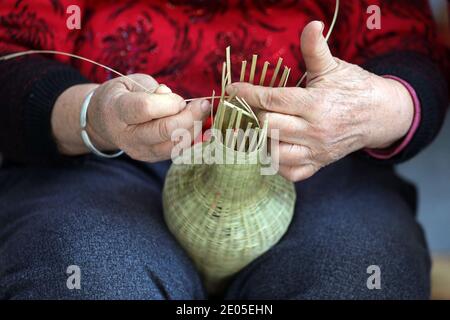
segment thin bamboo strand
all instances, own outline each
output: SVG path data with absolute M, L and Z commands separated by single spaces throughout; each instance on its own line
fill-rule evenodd
M 227 81 L 228 76 L 227 74 L 224 78 L 222 88 L 222 94 L 219 105 L 218 110 L 220 118 L 219 125 L 219 129 L 222 130 L 223 123 L 225 116 L 226 109 L 224 104 L 226 101 L 224 100 L 225 84 Z M 224 66 L 224 71 L 225 69 L 225 64 Z
M 279 82 L 278 87 L 282 87 L 285 81 L 288 71 L 288 67 L 285 66 L 281 77 Z
M 29 51 L 18 52 L 2 56 L 0 56 L 0 61 L 5 61 L 17 58 L 23 56 L 37 54 L 56 54 L 70 57 L 88 62 L 98 66 L 115 74 L 119 76 L 124 77 L 143 89 L 148 93 L 152 93 L 146 87 L 141 84 L 130 77 L 112 68 L 100 63 L 85 57 L 61 51 L 51 50 L 27 50 Z M 216 98 L 222 97 L 226 98 L 229 96 L 224 95 L 218 96 L 209 96 L 192 98 L 184 99 L 185 102 L 191 102 L 197 100 Z M 245 61 L 243 61 L 243 65 L 246 65 L 248 63 Z M 244 71 L 245 71 L 245 66 L 243 67 Z
M 221 101 L 223 102 L 220 102 L 218 110 L 218 117 L 217 115 L 218 120 L 218 124 L 217 128 L 218 130 L 222 130 L 223 123 L 226 110 L 226 108 L 222 105 L 226 102 Z
M 251 128 L 253 124 L 250 122 L 248 122 L 244 134 L 243 138 L 239 147 L 239 151 L 241 152 L 245 151 L 245 149 L 246 141 L 250 133 Z
M 252 58 L 252 61 L 250 73 L 249 83 L 253 84 L 254 83 L 254 79 L 257 63 L 258 56 L 255 53 Z
M 61 51 L 49 50 L 27 50 L 29 51 L 18 52 L 6 55 L 0 57 L 0 61 L 4 61 L 17 58 L 22 56 L 36 54 L 57 54 L 74 58 L 82 60 L 93 64 L 103 68 L 115 74 L 126 78 L 149 93 L 151 92 L 144 86 L 138 82 L 127 76 L 107 66 L 100 63 L 84 57 L 78 55 L 65 52 Z
M 275 82 L 277 77 L 283 61 L 283 58 L 280 57 L 278 60 L 278 61 L 276 66 L 269 86 L 272 87 L 274 86 Z
M 227 101 L 224 101 L 223 104 L 224 106 L 230 108 L 228 109 L 233 109 L 242 110 L 242 113 L 251 118 L 252 118 L 252 114 L 248 113 L 247 111 L 243 110 L 242 109 Z
M 218 95 L 213 96 L 209 96 L 194 98 L 185 99 L 184 101 L 187 102 L 191 102 L 197 100 L 202 100 L 214 98 L 219 98 L 222 96 Z M 229 98 L 229 96 L 225 95 L 224 94 L 224 98 Z
M 240 129 L 240 125 L 242 120 L 243 111 L 242 109 L 238 109 L 238 112 L 236 120 L 235 127 L 236 130 Z
M 266 61 L 263 66 L 263 67 L 259 83 L 260 86 L 264 85 L 264 83 L 268 67 L 270 63 L 267 61 Z
M 212 91 L 211 102 L 211 123 L 214 124 L 214 110 L 215 94 L 215 90 Z
M 249 146 L 249 152 L 253 152 L 256 149 L 260 128 L 255 128 L 252 136 L 251 139 Z
M 231 147 L 231 144 L 229 140 L 231 138 L 232 140 L 234 135 L 234 130 L 231 129 L 234 129 L 235 121 L 237 114 L 237 109 L 233 109 L 232 111 L 228 125 L 227 132 L 227 136 L 226 146 Z M 229 137 L 228 133 L 231 131 L 233 131 L 233 135 L 230 137 Z
M 226 71 L 226 62 L 223 62 L 222 69 L 222 74 L 221 91 L 221 98 L 219 99 L 223 100 L 225 94 L 226 78 L 227 78 Z
M 233 150 L 235 150 L 236 145 L 236 141 L 237 135 L 238 134 L 237 131 L 233 131 L 233 134 L 231 144 L 229 148 Z
M 241 98 L 236 96 L 235 98 L 248 113 L 251 114 L 252 110 L 251 112 L 251 108 L 250 108 L 243 102 Z
M 228 124 L 228 128 L 226 129 L 233 129 L 235 124 L 235 121 L 237 114 L 238 109 L 232 109 L 232 111 L 230 119 Z
M 251 107 L 249 105 L 244 98 L 240 98 L 245 106 L 249 109 L 252 115 L 256 121 L 258 126 L 260 126 L 260 123 L 256 115 L 253 111 Z
M 325 39 L 328 43 L 328 41 L 332 33 L 338 18 L 340 4 L 340 0 L 336 0 L 335 6 L 335 10 L 331 25 L 330 26 L 329 30 L 325 38 Z
M 283 87 L 286 87 L 288 82 L 291 70 L 291 68 L 289 68 L 287 74 L 285 81 L 283 85 Z
M 243 113 L 242 114 L 242 109 L 239 109 L 237 113 L 237 115 L 235 123 L 235 131 L 233 137 L 231 148 L 231 149 L 235 149 L 236 143 L 236 139 L 239 131 Z
M 225 140 L 224 144 L 227 148 L 231 148 L 231 143 L 233 139 L 234 131 L 230 130 L 227 129 L 225 133 Z
M 29 51 L 18 52 L 10 54 L 4 56 L 0 56 L 0 61 L 5 61 L 17 58 L 23 56 L 37 54 L 57 54 L 70 57 L 88 62 L 103 68 L 119 76 L 124 77 L 143 89 L 150 93 L 148 89 L 138 82 L 134 80 L 130 77 L 117 71 L 112 68 L 100 63 L 85 57 L 61 51 L 49 50 L 27 50 Z M 184 99 L 185 102 L 189 102 L 197 100 L 217 98 L 220 96 L 216 96 L 212 95 L 214 96 L 210 96 L 200 97 L 194 98 Z
M 231 84 L 232 82 L 231 65 L 231 58 L 230 47 L 229 45 L 226 49 L 226 60 L 227 68 L 228 80 L 228 84 Z
M 226 63 L 224 62 L 222 66 L 222 74 L 221 91 L 221 95 L 219 104 L 217 112 L 218 113 L 217 118 L 218 123 L 217 124 L 216 128 L 217 128 L 222 131 L 222 127 L 224 118 L 225 110 L 224 105 L 224 101 L 225 87 L 228 75 L 227 73 L 226 75 Z
M 257 147 L 260 148 L 267 139 L 268 133 L 268 120 L 266 116 L 266 119 L 264 121 L 262 132 L 259 139 Z
M 244 61 L 242 61 L 241 69 L 240 78 L 240 82 L 244 82 L 245 81 L 245 77 L 247 62 L 245 59 Z

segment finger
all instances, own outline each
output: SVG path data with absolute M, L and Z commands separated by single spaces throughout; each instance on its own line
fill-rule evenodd
M 167 141 L 154 145 L 150 148 L 148 153 L 148 157 L 149 158 L 144 161 L 153 162 L 165 160 L 166 160 L 170 159 L 172 151 L 175 145 L 176 144 L 172 141 Z
M 166 160 L 170 159 L 172 150 L 174 147 L 175 143 L 171 141 L 165 141 L 165 142 L 157 144 L 150 146 L 145 145 L 138 148 L 123 149 L 130 157 L 136 160 L 150 162 L 154 162 Z
M 279 139 L 281 141 L 292 144 L 307 144 L 310 140 L 308 133 L 309 124 L 306 120 L 296 116 L 280 114 L 278 113 L 261 111 L 256 114 L 260 122 L 268 121 L 268 137 Z M 274 134 L 278 134 L 278 137 L 275 137 Z
M 206 117 L 210 115 L 211 111 L 211 105 L 209 101 L 207 100 L 195 100 L 191 102 L 190 102 L 187 107 L 186 109 L 190 111 L 192 113 L 192 117 L 194 121 L 202 121 L 206 119 Z
M 191 147 L 193 139 L 202 131 L 196 133 L 193 127 L 191 129 L 175 137 L 169 141 L 165 141 L 157 144 L 149 145 L 145 143 L 127 145 L 122 148 L 130 157 L 136 160 L 142 161 L 153 162 L 170 159 L 175 153 L 175 156 L 179 155 L 185 150 Z
M 273 112 L 277 112 L 285 114 L 304 116 L 307 117 L 310 111 L 310 106 L 314 105 L 309 92 L 303 88 L 274 88 L 252 85 L 252 84 L 240 82 L 241 83 L 234 83 L 228 86 L 227 87 L 227 92 L 231 95 L 236 95 L 239 97 L 244 99 L 251 107 Z
M 130 92 L 121 95 L 118 100 L 119 105 L 118 109 L 121 120 L 130 125 L 145 123 L 153 120 L 177 114 L 186 107 L 186 103 L 182 97 L 173 93 L 156 93 L 151 94 L 144 92 Z M 162 89 L 158 88 L 159 91 L 167 91 L 168 87 L 167 89 L 163 88 Z
M 205 100 L 201 101 L 200 99 L 189 104 L 187 108 L 191 110 L 192 114 L 193 124 L 188 130 L 190 139 L 187 145 L 183 145 L 183 143 L 179 143 L 180 141 L 180 133 L 177 134 L 174 130 L 172 133 L 170 139 L 177 142 L 177 147 L 183 146 L 181 148 L 190 147 L 192 141 L 197 141 L 196 139 L 202 134 L 202 130 L 204 121 L 211 113 L 211 107 L 209 101 Z M 188 141 L 185 138 L 184 141 Z
M 210 113 L 210 109 L 211 107 L 209 102 L 205 100 L 201 101 L 198 100 L 191 103 L 181 112 L 177 114 L 159 119 L 135 126 L 132 130 L 135 139 L 141 144 L 151 145 L 171 140 L 175 130 L 180 129 L 191 130 L 196 124 L 200 132 L 201 130 L 203 121 Z
M 331 53 L 328 45 L 322 33 L 323 32 L 324 24 L 319 21 L 311 21 L 304 29 L 301 36 L 301 49 L 308 74 L 308 79 L 312 78 L 325 73 L 333 69 L 337 64 Z
M 315 166 L 311 164 L 306 164 L 308 165 L 296 166 L 280 166 L 278 173 L 287 179 L 293 182 L 296 182 L 305 180 L 309 178 L 315 174 L 317 170 L 316 170 Z
M 128 90 L 134 92 L 143 92 L 152 93 L 157 89 L 159 85 L 157 81 L 152 77 L 146 74 L 136 73 L 135 74 L 127 75 L 127 78 L 130 78 L 132 81 L 125 79 L 126 83 L 125 83 Z
M 277 158 L 280 165 L 285 166 L 299 166 L 308 164 L 312 161 L 311 156 L 311 151 L 308 147 L 300 145 L 281 142 L 280 141 L 277 152 L 278 154 Z

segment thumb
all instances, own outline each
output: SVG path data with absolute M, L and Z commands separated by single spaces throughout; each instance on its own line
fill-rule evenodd
M 301 49 L 309 76 L 308 78 L 322 74 L 332 69 L 336 66 L 336 62 L 333 57 L 326 41 L 322 33 L 325 25 L 319 21 L 311 21 L 304 29 L 301 36 Z

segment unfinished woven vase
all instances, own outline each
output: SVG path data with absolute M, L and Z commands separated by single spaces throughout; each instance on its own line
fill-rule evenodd
M 267 126 L 261 127 L 257 119 L 246 103 L 238 97 L 231 97 L 227 101 L 222 93 L 213 127 L 226 138 L 222 140 L 213 135 L 212 141 L 197 144 L 188 151 L 186 159 L 190 158 L 194 161 L 202 160 L 202 164 L 173 164 L 170 169 L 166 178 L 163 194 L 163 201 L 165 220 L 170 230 L 192 259 L 202 276 L 207 290 L 212 293 L 221 291 L 229 278 L 277 243 L 286 231 L 292 218 L 296 196 L 293 183 L 289 182 L 278 174 L 262 175 L 261 151 L 267 142 Z M 235 132 L 239 129 L 245 129 L 242 139 L 237 143 Z M 218 164 L 218 159 L 222 159 L 224 164 Z

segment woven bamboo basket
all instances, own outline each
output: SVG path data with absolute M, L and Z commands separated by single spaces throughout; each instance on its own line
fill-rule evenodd
M 296 196 L 294 185 L 279 175 L 261 175 L 261 168 L 267 163 L 262 161 L 261 150 L 267 148 L 267 122 L 262 127 L 246 102 L 238 97 L 224 98 L 224 85 L 228 80 L 222 75 L 222 93 L 213 127 L 217 132 L 228 138 L 220 139 L 214 135 L 210 141 L 195 145 L 186 153 L 192 164 L 180 160 L 181 164 L 173 164 L 167 175 L 163 192 L 164 217 L 169 229 L 192 259 L 203 278 L 207 290 L 211 293 L 216 293 L 222 290 L 231 277 L 278 242 L 286 231 L 292 219 Z M 244 139 L 237 143 L 234 135 L 227 135 L 227 129 L 244 129 Z M 279 83 L 285 83 L 288 72 L 285 68 L 284 76 Z M 254 135 L 246 135 L 252 129 Z M 222 164 L 218 163 L 217 159 L 222 159 Z M 212 156 L 217 161 L 210 161 Z M 197 161 L 200 156 L 203 161 Z
M 294 186 L 279 175 L 269 176 L 260 176 L 259 165 L 254 164 L 224 165 L 173 165 L 168 173 L 164 189 L 164 209 L 166 222 L 170 230 L 188 253 L 203 276 L 206 287 L 209 292 L 216 292 L 221 290 L 229 278 L 277 243 L 286 231 L 292 218 L 295 199 Z

